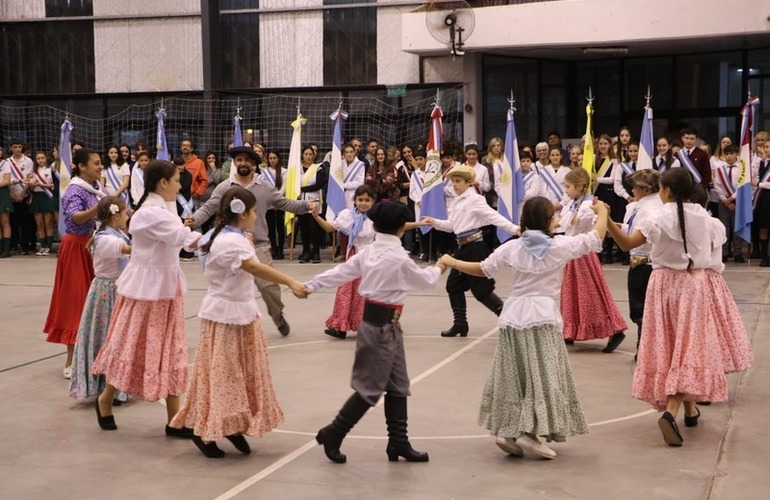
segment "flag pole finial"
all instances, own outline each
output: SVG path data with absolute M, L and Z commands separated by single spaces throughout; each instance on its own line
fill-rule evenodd
M 650 85 L 648 83 L 646 95 L 644 97 L 646 100 L 646 104 L 645 108 L 649 108 L 650 106 L 650 102 L 652 98 L 651 89 Z
M 595 97 L 592 92 L 592 88 L 593 87 L 589 86 L 588 96 L 586 98 L 587 101 L 589 106 L 592 106 L 593 102 L 595 99 Z
M 342 110 L 343 102 L 343 94 L 341 91 L 339 94 L 339 101 L 338 110 Z
M 236 118 L 241 119 L 240 112 L 242 108 L 240 104 L 240 99 L 238 96 L 237 100 L 236 111 Z
M 512 89 L 511 88 L 510 94 L 510 98 L 507 100 L 510 106 L 510 111 L 514 113 L 515 113 L 516 109 L 514 106 L 515 102 L 515 99 L 514 94 Z

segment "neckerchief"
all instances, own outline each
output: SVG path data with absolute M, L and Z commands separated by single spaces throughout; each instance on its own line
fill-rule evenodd
M 542 260 L 545 256 L 553 243 L 553 239 L 540 230 L 526 230 L 522 235 L 520 239 L 522 242 L 526 250 L 530 252 L 537 260 Z

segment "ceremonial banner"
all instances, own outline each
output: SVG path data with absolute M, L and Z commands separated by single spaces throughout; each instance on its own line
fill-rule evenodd
M 652 122 L 653 116 L 652 108 L 648 104 L 645 108 L 641 131 L 639 149 L 639 154 L 636 167 L 637 171 L 644 169 L 653 169 L 653 161 L 655 154 L 653 132 Z
M 427 149 L 427 159 L 424 177 L 424 187 L 421 200 L 421 215 L 439 219 L 446 219 L 447 215 L 444 197 L 444 188 L 441 166 L 441 157 L 443 134 L 442 118 L 443 114 L 440 107 L 436 102 L 431 114 L 431 125 Z M 419 229 L 425 234 L 431 230 L 431 226 L 424 226 Z
M 157 151 L 156 158 L 159 159 L 168 161 L 170 160 L 170 156 L 166 139 L 164 120 L 167 114 L 164 108 L 159 108 L 156 113 L 157 123 L 157 134 L 156 147 Z
M 301 193 L 300 189 L 301 185 L 301 132 L 302 126 L 306 123 L 306 119 L 298 112 L 296 120 L 291 123 L 293 130 L 288 161 L 288 167 L 285 188 L 285 197 L 293 201 L 299 199 Z M 293 233 L 295 214 L 289 212 L 285 212 L 285 224 L 287 236 Z
M 234 147 L 238 147 L 243 146 L 243 136 L 241 128 L 241 117 L 237 114 L 233 119 L 234 129 L 234 133 L 232 141 Z
M 61 214 L 61 200 L 69 184 L 71 177 L 72 156 L 71 145 L 71 136 L 73 127 L 69 119 L 66 117 L 61 127 L 58 149 L 60 162 L 59 172 L 54 172 L 59 178 L 59 210 Z M 58 224 L 59 235 L 63 236 L 66 232 L 64 222 L 64 217 L 59 217 Z
M 587 192 L 591 194 L 594 190 L 593 186 L 594 180 L 594 163 L 595 161 L 593 139 L 592 122 L 593 107 L 590 102 L 586 107 L 587 124 L 584 139 L 585 139 L 584 143 L 582 164 L 582 168 L 586 170 L 589 175 L 590 180 Z
M 735 233 L 746 242 L 751 242 L 751 224 L 753 220 L 753 214 L 751 180 L 751 168 L 752 154 L 751 149 L 753 142 L 755 113 L 759 103 L 758 97 L 749 100 L 742 110 L 742 119 L 740 145 L 740 162 L 741 168 L 736 190 Z
M 338 108 L 334 113 L 329 116 L 334 123 L 333 137 L 330 164 L 330 170 L 327 188 L 327 199 L 326 220 L 330 221 L 335 219 L 336 215 L 346 208 L 346 204 L 344 186 L 345 178 L 342 163 L 342 123 L 349 115 Z
M 515 109 L 511 108 L 507 114 L 507 126 L 504 147 L 504 152 L 501 169 L 500 189 L 498 203 L 498 212 L 507 219 L 518 225 L 520 216 L 519 211 L 519 205 L 525 194 L 518 148 L 518 144 L 514 121 L 514 115 Z M 497 230 L 498 239 L 502 242 L 514 236 L 499 228 Z

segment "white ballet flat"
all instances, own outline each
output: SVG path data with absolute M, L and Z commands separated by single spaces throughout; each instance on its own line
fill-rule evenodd
M 495 442 L 498 447 L 503 451 L 511 455 L 522 457 L 524 456 L 524 451 L 516 442 L 516 438 L 497 437 Z
M 543 442 L 532 438 L 523 433 L 516 441 L 516 444 L 523 450 L 547 459 L 554 459 L 557 455 L 555 451 L 550 448 Z

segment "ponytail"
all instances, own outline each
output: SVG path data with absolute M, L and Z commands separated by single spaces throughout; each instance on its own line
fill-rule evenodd
M 691 272 L 694 263 L 688 252 L 686 233 L 685 221 L 685 217 L 683 203 L 681 199 L 677 197 L 676 201 L 680 231 L 683 240 L 684 252 L 688 259 L 687 271 Z
M 677 204 L 677 212 L 681 236 L 683 240 L 684 251 L 688 261 L 687 272 L 691 271 L 694 263 L 688 252 L 685 222 L 684 205 L 684 201 L 690 199 L 693 189 L 693 180 L 691 174 L 684 168 L 677 168 L 675 169 L 669 169 L 660 176 L 660 185 L 669 188 Z

